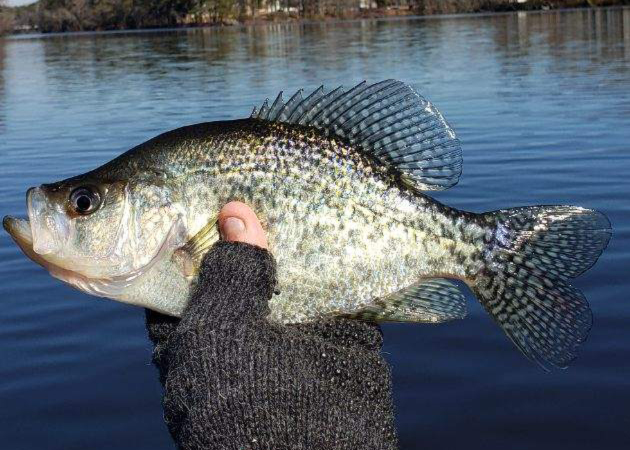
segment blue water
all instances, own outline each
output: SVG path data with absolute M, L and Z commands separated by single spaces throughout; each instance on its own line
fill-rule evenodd
M 190 123 L 244 117 L 266 97 L 296 89 L 396 78 L 409 82 L 437 104 L 462 139 L 465 157 L 464 172 L 459 185 L 435 197 L 458 208 L 480 211 L 520 205 L 562 203 L 594 207 L 608 214 L 614 228 L 613 240 L 596 266 L 574 282 L 591 301 L 595 324 L 577 359 L 568 370 L 544 373 L 519 354 L 470 295 L 470 317 L 448 325 L 385 325 L 385 353 L 392 366 L 398 427 L 402 449 L 630 449 L 630 55 L 630 9 L 456 17 L 136 33 L 29 36 L 0 40 L 0 215 L 24 213 L 24 191 L 31 186 L 84 172 L 158 133 Z M 10 450 L 53 449 L 174 449 L 163 422 L 157 374 L 151 364 L 141 309 L 83 295 L 53 279 L 19 252 L 5 233 L 0 234 L 0 448 Z

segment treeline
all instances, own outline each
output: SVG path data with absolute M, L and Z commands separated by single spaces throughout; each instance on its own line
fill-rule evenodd
M 584 7 L 611 6 L 630 4 L 630 0 L 528 0 L 523 3 L 519 3 L 514 0 L 425 0 L 416 2 L 417 4 L 416 12 L 421 15 L 467 13 L 493 11 L 493 12 L 523 10 L 554 9 Z
M 280 20 L 310 18 L 314 19 L 330 17 L 358 17 L 388 15 L 415 14 L 423 15 L 523 9 L 534 9 L 544 7 L 565 7 L 630 3 L 630 0 L 530 0 L 525 3 L 518 3 L 513 0 L 295 0 L 41 0 L 29 6 L 16 8 L 2 8 L 0 0 L 0 30 L 38 30 L 42 32 L 105 30 L 182 26 L 187 25 L 229 24 L 260 20 Z
M 17 8 L 15 21 L 24 28 L 36 29 L 42 32 L 84 31 L 125 29 L 172 26 L 178 25 L 194 8 L 194 4 L 200 2 L 193 0 L 41 0 L 36 3 L 22 8 Z
M 0 0 L 0 35 L 4 34 L 13 30 L 15 25 L 14 18 L 14 13 L 12 9 L 5 6 L 4 0 Z
M 36 4 L 21 8 L 16 8 L 16 21 L 22 26 L 28 28 L 36 28 L 43 32 L 126 29 L 134 28 L 167 27 L 182 25 L 229 24 L 260 19 L 264 20 L 359 16 L 362 12 L 387 8 L 409 11 L 417 4 L 422 2 L 402 0 L 270 0 L 40 0 Z

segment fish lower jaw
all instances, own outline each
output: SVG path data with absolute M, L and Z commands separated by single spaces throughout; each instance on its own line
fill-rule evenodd
M 26 246 L 32 248 L 33 243 L 33 239 L 29 220 L 27 219 L 19 218 L 11 216 L 5 216 L 2 221 L 3 227 L 22 249 Z
M 3 226 L 26 256 L 50 272 L 51 275 L 71 285 L 76 286 L 74 281 L 79 278 L 85 278 L 77 273 L 54 264 L 47 260 L 41 255 L 34 251 L 33 246 L 33 238 L 29 220 L 8 216 L 3 217 Z
M 151 261 L 141 268 L 119 275 L 102 277 L 85 274 L 75 268 L 83 266 L 76 261 L 57 261 L 53 255 L 47 254 L 43 255 L 36 252 L 33 247 L 33 238 L 29 220 L 6 215 L 3 219 L 3 226 L 25 255 L 30 259 L 48 271 L 51 276 L 81 291 L 91 295 L 108 298 L 127 303 L 139 303 L 127 300 L 129 293 L 145 274 L 164 258 L 171 258 L 168 249 L 162 249 Z M 171 311 L 167 311 L 170 315 L 174 315 Z
M 29 220 L 10 216 L 3 217 L 3 227 L 13 239 L 25 255 L 48 271 L 50 275 L 80 290 L 93 295 L 112 297 L 111 293 L 102 292 L 102 287 L 106 282 L 106 280 L 92 279 L 76 271 L 62 267 L 48 260 L 42 255 L 36 252 L 33 248 L 33 238 Z

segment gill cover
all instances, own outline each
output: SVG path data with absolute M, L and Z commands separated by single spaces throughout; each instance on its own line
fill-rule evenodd
M 103 199 L 102 206 L 91 214 L 74 216 L 66 209 L 65 196 L 46 191 L 46 187 L 30 189 L 27 198 L 33 245 L 33 259 L 49 270 L 51 275 L 89 294 L 117 299 L 144 274 L 150 270 L 160 261 L 171 256 L 174 250 L 186 243 L 187 229 L 183 213 L 172 200 L 168 188 L 144 182 L 102 186 Z

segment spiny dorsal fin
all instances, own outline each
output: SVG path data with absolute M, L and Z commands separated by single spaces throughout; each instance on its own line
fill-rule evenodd
M 266 99 L 259 110 L 254 109 L 251 118 L 311 126 L 344 139 L 370 153 L 381 161 L 398 169 L 409 184 L 421 190 L 444 190 L 456 184 L 461 173 L 462 163 L 461 147 L 454 132 L 437 109 L 409 86 L 397 80 L 386 80 L 369 86 L 365 81 L 346 92 L 341 86 L 325 94 L 323 85 L 304 99 L 300 90 L 285 103 L 281 92 L 271 106 Z

